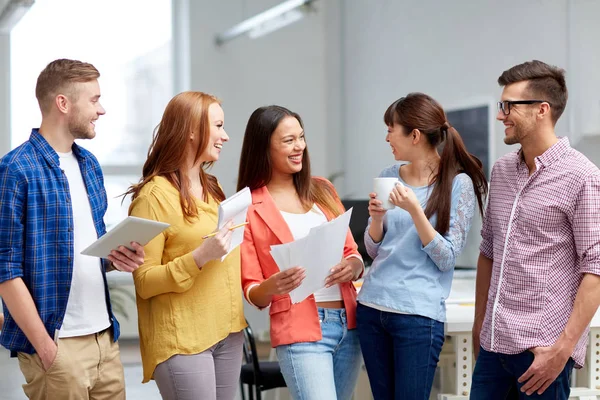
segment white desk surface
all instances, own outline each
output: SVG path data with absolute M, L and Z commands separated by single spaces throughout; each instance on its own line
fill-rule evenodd
M 447 322 L 445 325 L 445 333 L 471 332 L 474 316 L 475 280 L 475 278 L 454 278 L 450 295 L 446 302 L 447 314 Z M 597 312 L 591 322 L 591 327 L 600 327 L 600 312 Z

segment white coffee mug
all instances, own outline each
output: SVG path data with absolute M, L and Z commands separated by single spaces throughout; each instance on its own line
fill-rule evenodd
M 382 208 L 386 210 L 392 209 L 396 206 L 389 201 L 390 195 L 396 184 L 402 185 L 398 178 L 390 177 L 380 177 L 378 178 L 374 178 L 374 191 L 378 200 L 382 201 Z

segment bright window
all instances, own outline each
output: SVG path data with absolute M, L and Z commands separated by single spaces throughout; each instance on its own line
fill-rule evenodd
M 16 147 L 28 138 L 32 128 L 39 127 L 41 116 L 35 96 L 35 86 L 38 75 L 50 61 L 60 58 L 70 58 L 92 63 L 100 72 L 101 102 L 107 113 L 100 118 L 96 126 L 96 138 L 90 141 L 78 141 L 79 144 L 93 152 L 104 169 L 109 199 L 109 211 L 105 219 L 109 226 L 117 222 L 127 214 L 127 208 L 116 196 L 124 192 L 129 184 L 139 179 L 154 129 L 159 121 L 165 106 L 173 94 L 173 80 L 171 0 L 155 0 L 151 2 L 139 0 L 105 0 L 99 3 L 91 0 L 36 0 L 33 6 L 11 33 L 11 148 Z

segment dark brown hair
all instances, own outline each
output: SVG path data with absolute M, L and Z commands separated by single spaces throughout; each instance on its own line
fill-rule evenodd
M 237 186 L 238 190 L 248 187 L 253 190 L 266 186 L 272 178 L 272 162 L 270 156 L 270 146 L 272 135 L 282 120 L 288 117 L 296 118 L 303 129 L 304 127 L 301 117 L 296 113 L 277 105 L 257 108 L 251 115 L 247 124 L 242 147 Z M 293 175 L 293 181 L 298 195 L 304 207 L 308 210 L 315 203 L 323 207 L 334 216 L 340 215 L 339 202 L 333 186 L 324 179 L 315 179 L 311 177 L 309 156 L 307 147 L 303 151 L 302 170 Z
M 58 59 L 48 64 L 38 77 L 36 87 L 36 98 L 43 114 L 47 111 L 57 95 L 61 93 L 70 96 L 72 101 L 76 101 L 78 93 L 73 88 L 73 83 L 82 83 L 92 81 L 98 79 L 100 75 L 99 71 L 91 64 L 75 60 L 65 59 Z
M 418 129 L 427 140 L 428 144 L 434 148 L 443 143 L 443 148 L 437 174 L 431 179 L 434 186 L 425 209 L 425 213 L 428 218 L 437 213 L 436 230 L 442 235 L 449 231 L 451 206 L 451 196 L 454 177 L 458 174 L 464 172 L 470 177 L 473 183 L 480 211 L 483 216 L 484 199 L 487 193 L 487 181 L 480 160 L 468 152 L 460 135 L 447 121 L 445 112 L 439 103 L 429 96 L 422 93 L 410 93 L 405 97 L 401 98 L 390 105 L 384 115 L 384 123 L 390 127 L 396 124 L 402 126 L 406 135 L 410 134 L 413 130 Z
M 161 176 L 167 179 L 180 193 L 180 203 L 186 220 L 190 221 L 198 215 L 197 207 L 188 187 L 189 179 L 185 166 L 187 155 L 186 149 L 190 145 L 189 136 L 191 132 L 199 132 L 200 141 L 196 153 L 195 158 L 196 162 L 209 144 L 210 126 L 208 112 L 209 106 L 214 103 L 220 104 L 219 100 L 210 94 L 189 91 L 181 93 L 172 98 L 167 105 L 160 122 L 154 132 L 153 139 L 148 152 L 148 156 L 143 168 L 142 177 L 139 183 L 131 186 L 124 195 L 132 194 L 132 199 L 136 198 L 144 185 L 156 176 Z M 212 162 L 204 162 L 200 171 L 200 179 L 203 190 L 203 200 L 207 203 L 209 195 L 219 202 L 224 200 L 225 196 L 215 177 L 205 172 Z
M 528 95 L 537 99 L 547 101 L 550 105 L 552 121 L 555 124 L 562 114 L 566 106 L 568 98 L 568 92 L 566 84 L 564 69 L 549 65 L 541 61 L 533 60 L 515 66 L 503 72 L 498 79 L 498 85 L 503 86 L 523 81 L 528 81 L 527 89 Z

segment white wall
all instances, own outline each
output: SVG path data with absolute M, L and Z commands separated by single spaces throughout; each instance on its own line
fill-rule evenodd
M 519 3 L 518 9 L 490 0 L 474 2 L 467 0 L 444 2 L 433 0 L 423 0 L 416 3 L 405 1 L 349 1 L 344 3 L 344 54 L 346 139 L 350 144 L 345 155 L 346 170 L 353 179 L 344 189 L 355 196 L 364 197 L 371 187 L 371 179 L 385 166 L 394 162 L 389 146 L 385 142 L 386 128 L 382 120 L 383 112 L 393 101 L 411 91 L 421 91 L 429 94 L 447 106 L 477 98 L 497 99 L 501 91 L 495 80 L 504 70 L 523 61 L 535 59 L 566 67 L 566 1 L 531 1 Z M 513 149 L 503 144 L 501 130 L 497 128 L 495 144 L 497 151 L 492 160 Z M 568 127 L 568 115 L 564 115 L 558 127 L 559 131 Z
M 328 0 L 317 3 L 318 12 L 276 32 L 254 40 L 246 37 L 240 37 L 219 47 L 214 42 L 215 35 L 256 14 L 278 3 L 278 0 L 221 0 L 189 1 L 190 49 L 190 89 L 212 93 L 222 99 L 225 116 L 225 128 L 230 138 L 212 172 L 218 177 L 228 195 L 234 193 L 238 171 L 239 159 L 245 126 L 251 113 L 260 106 L 273 104 L 282 105 L 300 114 L 304 121 L 313 174 L 326 175 L 341 169 L 342 161 L 340 108 L 341 60 L 339 55 L 341 38 L 339 6 L 340 0 Z M 266 333 L 268 325 L 268 313 L 258 311 L 246 304 L 246 316 L 256 332 Z M 175 0 L 175 4 L 181 5 L 181 0 Z
M 600 0 L 573 0 L 568 3 L 570 36 L 568 58 L 569 83 L 571 112 L 573 112 L 572 131 L 581 136 L 600 136 L 600 31 L 597 19 L 600 14 Z
M 258 0 L 254 1 L 234 0 L 219 1 L 204 0 L 190 2 L 191 88 L 215 94 L 222 99 L 225 113 L 225 129 L 231 137 L 213 171 L 218 176 L 227 194 L 233 193 L 236 183 L 238 163 L 245 126 L 250 114 L 259 106 L 274 104 L 285 106 L 299 113 L 304 120 L 313 171 L 317 174 L 327 174 L 327 136 L 332 122 L 328 119 L 327 104 L 329 90 L 327 56 L 328 45 L 326 33 L 326 11 L 312 14 L 300 21 L 269 35 L 253 40 L 246 37 L 240 37 L 219 47 L 215 45 L 214 38 L 216 34 L 229 28 L 246 18 L 277 4 L 278 0 Z M 319 6 L 321 10 L 328 5 L 323 1 Z
M 565 68 L 571 95 L 570 102 L 557 127 L 559 134 L 567 134 L 570 129 L 581 130 L 583 120 L 591 125 L 595 114 L 583 111 L 575 105 L 593 97 L 599 98 L 600 89 L 596 85 L 600 63 L 597 41 L 600 37 L 600 26 L 592 20 L 599 14 L 600 2 L 594 1 L 543 0 L 519 2 L 518 6 L 489 0 L 476 1 L 458 0 L 448 2 L 422 0 L 418 2 L 402 1 L 346 1 L 342 4 L 344 97 L 343 114 L 345 133 L 344 167 L 348 177 L 341 191 L 351 197 L 365 198 L 372 185 L 372 179 L 384 167 L 394 162 L 390 149 L 385 140 L 386 129 L 382 120 L 383 112 L 393 101 L 411 91 L 421 91 L 431 95 L 447 107 L 477 99 L 497 100 L 501 91 L 495 80 L 504 70 L 524 61 L 537 59 Z M 480 219 L 475 219 L 466 250 L 458 265 L 475 265 L 478 254 Z M 493 160 L 517 147 L 503 144 L 503 127 L 496 121 Z M 571 124 L 571 112 L 575 111 L 576 120 Z M 586 60 L 584 66 L 574 60 Z M 598 113 L 600 119 L 600 99 Z
M 10 36 L 8 35 L 0 34 L 0 157 L 7 153 L 10 149 Z
M 214 171 L 230 194 L 234 189 L 243 132 L 248 116 L 257 106 L 276 103 L 286 106 L 300 113 L 305 120 L 314 173 L 324 175 L 343 171 L 344 177 L 335 182 L 342 197 L 365 199 L 372 186 L 372 179 L 384 167 L 394 162 L 385 138 L 386 128 L 382 121 L 382 113 L 392 101 L 411 91 L 423 91 L 433 96 L 448 108 L 477 99 L 495 102 L 502 91 L 495 81 L 502 71 L 524 61 L 537 59 L 566 68 L 571 100 L 557 127 L 558 133 L 576 137 L 578 132 L 600 132 L 600 75 L 600 52 L 596 51 L 600 30 L 593 17 L 599 14 L 600 2 L 593 0 L 537 0 L 519 3 L 518 8 L 491 0 L 441 2 L 434 0 L 410 1 L 324 0 L 317 3 L 319 12 L 293 25 L 256 40 L 239 38 L 219 48 L 213 42 L 215 34 L 256 13 L 276 4 L 278 0 L 227 0 L 219 2 L 204 0 L 190 3 L 191 89 L 213 92 L 223 99 L 226 118 L 226 127 L 231 139 Z M 478 253 L 480 218 L 475 218 L 469 242 L 458 264 L 474 266 Z M 517 148 L 504 145 L 501 125 L 495 122 L 492 160 Z

